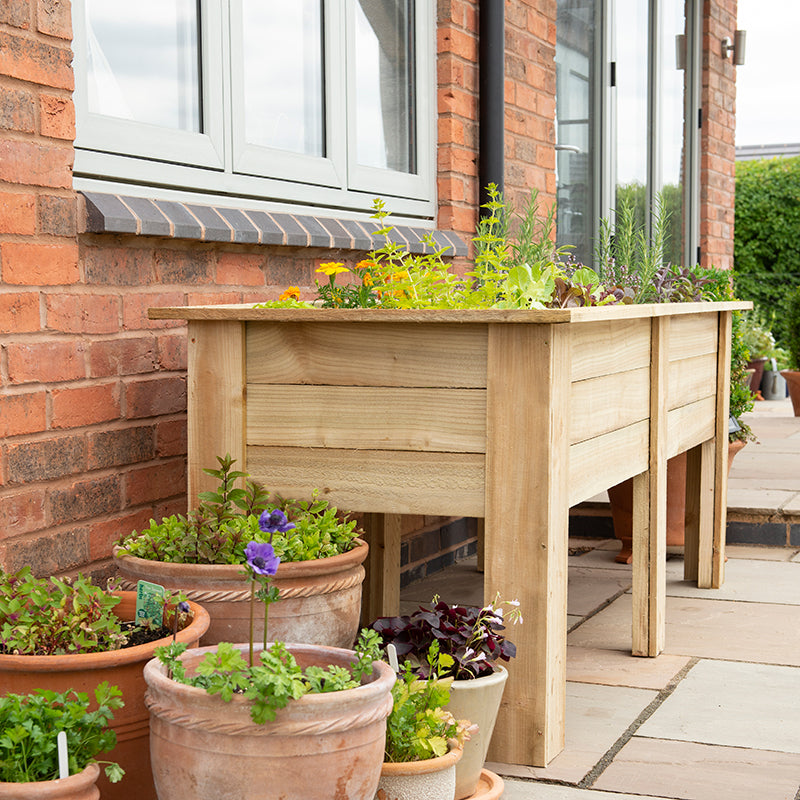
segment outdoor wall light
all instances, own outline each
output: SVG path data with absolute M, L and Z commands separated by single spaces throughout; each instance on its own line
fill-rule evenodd
M 723 58 L 727 58 L 733 53 L 733 63 L 738 66 L 745 64 L 746 34 L 746 30 L 736 30 L 732 41 L 730 37 L 724 37 L 721 42 L 721 53 Z

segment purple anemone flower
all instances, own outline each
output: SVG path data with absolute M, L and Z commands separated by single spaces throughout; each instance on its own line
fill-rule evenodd
M 188 613 L 190 610 L 190 606 L 188 602 L 184 601 L 180 601 L 177 605 L 178 611 L 182 613 Z
M 280 558 L 275 555 L 272 545 L 268 543 L 262 543 L 251 540 L 246 547 L 244 553 L 248 564 L 255 574 L 274 576 L 280 563 Z
M 259 519 L 259 526 L 262 531 L 266 533 L 285 532 L 296 527 L 294 523 L 288 522 L 285 513 L 279 509 L 275 509 L 271 511 L 266 510 L 262 513 Z

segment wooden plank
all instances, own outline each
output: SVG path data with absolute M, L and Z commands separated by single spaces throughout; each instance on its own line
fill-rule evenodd
M 667 391 L 668 369 L 667 364 L 671 318 L 654 318 L 652 325 L 651 389 L 649 464 L 647 472 L 636 476 L 633 483 L 633 559 L 632 564 L 633 654 L 654 657 L 663 650 L 665 641 L 666 569 L 666 526 L 667 412 L 664 398 Z
M 674 317 L 670 335 L 669 360 L 674 361 L 717 352 L 717 313 L 709 313 L 690 316 Z
M 715 396 L 717 379 L 717 356 L 716 352 L 669 362 L 669 370 L 667 408 L 672 409 L 679 407 L 703 398 Z
M 570 336 L 571 362 L 571 378 L 573 382 L 603 375 L 609 375 L 643 367 L 649 367 L 650 349 L 650 324 L 649 319 L 636 318 L 624 323 L 607 320 L 591 322 L 575 327 Z
M 401 514 L 425 514 L 447 516 L 484 516 L 485 457 L 481 454 L 437 453 L 281 447 L 247 446 L 248 470 L 253 478 L 260 481 L 269 489 L 288 497 L 309 498 L 314 489 L 319 489 L 323 497 L 342 509 L 354 511 Z
M 642 368 L 572 383 L 570 402 L 570 445 L 589 439 L 649 418 L 649 368 Z
M 711 539 L 712 546 L 710 578 L 709 588 L 720 588 L 724 582 L 725 544 L 727 503 L 728 467 L 728 450 L 729 442 L 728 429 L 730 392 L 732 316 L 731 311 L 719 313 L 719 333 L 718 372 L 714 464 L 715 481 L 714 486 L 714 518 Z M 708 553 L 702 549 L 703 538 L 701 533 L 700 572 L 697 585 L 706 589 L 704 562 L 708 560 Z
M 370 548 L 367 560 L 365 564 L 366 570 L 362 600 L 361 620 L 363 625 L 368 625 L 376 618 L 382 616 L 397 616 L 400 612 L 400 577 L 401 515 L 391 514 L 365 513 L 362 518 L 362 527 Z
M 479 325 L 418 325 L 379 323 L 340 324 L 328 323 L 309 324 L 289 322 L 284 324 L 248 323 L 247 330 L 248 383 L 418 387 L 486 388 L 486 327 Z
M 716 398 L 709 397 L 670 411 L 667 415 L 667 457 L 670 458 L 714 436 Z
M 374 387 L 247 384 L 247 441 L 250 445 L 459 452 L 484 452 L 486 437 L 486 391 L 479 389 L 421 389 Z
M 569 506 L 573 506 L 645 470 L 648 462 L 649 422 L 644 420 L 618 430 L 569 446 Z
M 188 479 L 188 497 L 190 509 L 196 505 L 198 492 L 216 489 L 219 482 L 203 473 L 203 468 L 218 468 L 217 456 L 229 454 L 236 459 L 235 470 L 246 470 L 244 435 L 245 403 L 244 382 L 244 324 L 236 321 L 220 322 L 190 321 L 188 325 L 187 427 Z
M 511 763 L 544 766 L 564 748 L 568 509 L 568 449 L 569 329 L 564 326 L 490 326 L 487 413 L 487 469 L 485 538 L 486 553 L 484 590 L 487 600 L 499 591 L 504 598 L 518 598 L 526 621 L 514 634 L 518 657 L 509 665 L 509 675 L 488 758 Z
M 714 439 L 703 442 L 687 451 L 685 532 L 684 543 L 684 580 L 698 581 L 700 574 L 699 554 L 701 550 L 710 554 L 713 546 L 712 538 L 714 509 Z M 711 559 L 707 557 L 704 561 L 703 569 L 704 573 L 703 582 L 711 583 Z

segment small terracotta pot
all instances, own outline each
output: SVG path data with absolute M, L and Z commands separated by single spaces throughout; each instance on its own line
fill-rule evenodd
M 508 674 L 507 670 L 499 664 L 495 664 L 493 674 L 469 680 L 454 680 L 451 686 L 451 694 L 447 709 L 457 719 L 468 720 L 479 727 L 464 744 L 463 755 L 456 765 L 456 775 L 455 800 L 471 797 L 476 792 L 491 739 Z
M 373 672 L 358 688 L 334 692 L 304 695 L 277 712 L 275 720 L 259 725 L 250 720 L 250 701 L 237 694 L 228 703 L 202 689 L 177 683 L 167 677 L 165 666 L 153 658 L 145 667 L 144 677 L 148 685 L 146 701 L 151 717 L 151 747 L 153 774 L 160 800 L 197 800 L 289 798 L 308 800 L 364 800 L 373 796 L 377 787 L 385 743 L 386 720 L 392 708 L 391 688 L 396 676 L 387 663 L 375 662 Z M 299 644 L 286 645 L 301 667 L 336 665 L 349 668 L 356 655 L 350 650 Z M 216 650 L 215 646 L 189 650 L 181 656 L 189 674 L 208 652 Z M 246 655 L 249 645 L 239 643 L 236 647 Z
M 99 766 L 93 762 L 80 772 L 63 779 L 24 783 L 0 783 L 0 800 L 96 800 L 101 796 L 96 785 L 100 772 Z
M 107 759 L 120 763 L 126 774 L 121 781 L 112 785 L 102 773 L 98 781 L 103 800 L 157 800 L 150 769 L 149 716 L 144 703 L 145 684 L 142 672 L 144 664 L 151 659 L 156 648 L 172 641 L 169 637 L 149 643 L 108 652 L 62 655 L 0 655 L 0 684 L 5 692 L 29 693 L 39 688 L 63 692 L 69 689 L 86 693 L 93 700 L 95 687 L 103 681 L 121 688 L 124 707 L 115 711 L 111 726 L 117 734 L 117 745 Z M 210 623 L 206 610 L 195 603 L 190 603 L 194 620 L 179 633 L 177 639 L 195 647 Z M 134 592 L 118 592 L 123 598 L 113 611 L 122 620 L 134 620 L 136 599 Z
M 367 542 L 357 538 L 358 547 L 337 556 L 300 562 L 282 562 L 272 582 L 280 591 L 280 602 L 271 604 L 268 619 L 268 640 L 294 642 L 346 648 L 351 647 L 357 635 L 360 615 L 362 586 L 365 575 L 363 564 L 368 552 Z M 203 605 L 211 615 L 211 624 L 201 643 L 205 646 L 225 642 L 242 642 L 250 640 L 250 584 L 240 565 L 212 565 L 180 564 L 147 560 L 119 553 L 119 548 L 114 548 L 115 561 L 126 588 L 135 586 L 138 580 L 151 581 L 173 590 L 182 590 L 188 598 Z M 263 642 L 263 613 L 256 613 L 254 639 Z
M 790 370 L 785 370 L 780 373 L 786 380 L 793 408 L 794 416 L 800 416 L 800 371 Z
M 455 792 L 456 778 L 456 766 L 463 753 L 462 747 L 451 747 L 447 754 L 440 757 L 419 761 L 398 763 L 384 762 L 381 769 L 380 778 L 375 800 L 453 800 Z

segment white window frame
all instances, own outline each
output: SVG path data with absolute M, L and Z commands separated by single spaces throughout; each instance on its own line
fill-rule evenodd
M 325 26 L 326 158 L 315 158 L 248 145 L 243 140 L 241 93 L 232 91 L 232 84 L 242 72 L 241 48 L 232 32 L 242 20 L 240 0 L 200 0 L 202 53 L 203 134 L 191 133 L 89 113 L 86 53 L 85 0 L 73 0 L 76 128 L 75 189 L 109 191 L 161 198 L 282 210 L 310 210 L 325 215 L 358 216 L 371 210 L 374 196 L 385 197 L 393 217 L 432 221 L 436 212 L 435 149 L 436 114 L 435 51 L 436 20 L 433 0 L 415 0 L 416 114 L 417 171 L 414 175 L 352 165 L 355 152 L 351 135 L 355 121 L 347 72 L 354 70 L 352 48 L 348 46 L 348 28 L 354 16 L 354 0 L 324 0 Z

